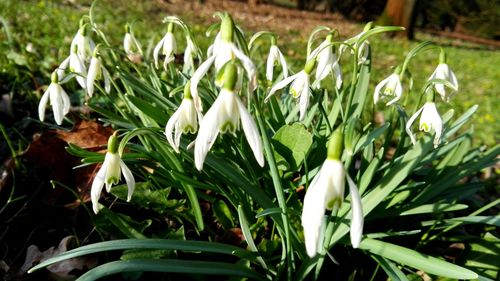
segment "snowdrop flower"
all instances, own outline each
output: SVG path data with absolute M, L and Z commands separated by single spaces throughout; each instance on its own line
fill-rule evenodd
M 339 56 L 341 57 L 344 53 L 348 47 L 346 46 L 350 44 L 353 48 L 357 48 L 358 64 L 363 64 L 367 59 L 369 55 L 370 51 L 370 45 L 369 41 L 365 39 L 360 43 L 359 41 L 363 35 L 364 35 L 372 28 L 373 24 L 374 23 L 370 22 L 365 25 L 365 26 L 362 32 L 353 37 L 348 39 L 344 41 L 345 44 L 340 45 L 339 50 Z M 351 53 L 355 53 L 353 49 L 351 49 Z
M 71 48 L 72 52 L 76 47 L 77 53 L 77 54 L 80 58 L 80 60 L 84 62 L 88 62 L 94 50 L 95 46 L 95 44 L 93 40 L 88 35 L 87 27 L 87 23 L 82 23 L 81 21 L 80 27 L 77 33 L 74 37 L 71 44 Z
M 310 75 L 316 63 L 314 59 L 308 61 L 305 66 L 303 70 L 294 75 L 290 76 L 275 84 L 271 89 L 265 100 L 266 101 L 279 90 L 291 83 L 290 92 L 294 98 L 300 98 L 299 103 L 299 109 L 300 113 L 299 120 L 303 120 L 305 118 L 305 114 L 309 104 L 309 96 L 312 94 L 309 88 L 310 82 Z
M 411 129 L 414 122 L 420 113 L 419 130 L 427 132 L 433 131 L 435 133 L 434 142 L 433 140 L 434 148 L 438 146 L 441 140 L 442 131 L 443 127 L 443 122 L 438 112 L 435 104 L 432 99 L 428 100 L 423 107 L 419 109 L 416 113 L 411 116 L 406 125 L 406 131 L 410 137 L 413 144 L 415 145 L 416 141 L 415 137 Z
M 320 232 L 323 229 L 325 210 L 339 209 L 344 199 L 345 180 L 347 179 L 351 196 L 351 206 L 352 214 L 350 235 L 352 246 L 357 249 L 361 241 L 364 222 L 360 196 L 356 186 L 345 170 L 343 164 L 340 160 L 342 149 L 343 135 L 339 129 L 332 134 L 328 150 L 328 157 L 311 183 L 304 198 L 303 210 L 301 220 L 304 231 L 305 243 L 307 252 L 310 257 L 313 258 L 323 245 L 322 236 Z
M 430 77 L 429 80 L 436 79 L 442 79 L 450 82 L 453 87 L 453 89 L 447 94 L 445 89 L 445 85 L 442 83 L 437 83 L 434 85 L 435 89 L 439 94 L 444 101 L 449 102 L 450 99 L 455 93 L 458 89 L 458 82 L 456 77 L 453 71 L 449 67 L 446 63 L 446 59 L 445 54 L 443 50 L 441 50 L 440 57 L 440 62 L 435 70 Z
M 256 159 L 260 166 L 264 166 L 263 146 L 258 129 L 255 122 L 252 118 L 246 107 L 234 91 L 237 79 L 237 70 L 235 64 L 231 60 L 224 69 L 224 85 L 217 98 L 202 120 L 199 127 L 199 131 L 195 141 L 195 149 L 194 156 L 196 168 L 201 171 L 207 154 L 214 143 L 219 133 L 230 133 L 234 135 L 236 131 L 240 129 L 240 118 L 243 131 Z
M 65 80 L 70 78 L 71 76 L 64 77 L 65 72 L 67 71 L 69 65 L 69 71 L 74 74 L 79 85 L 84 89 L 86 89 L 86 81 L 85 77 L 87 73 L 87 69 L 86 68 L 83 60 L 78 54 L 78 46 L 74 45 L 71 52 L 70 56 L 63 61 L 57 70 L 57 74 L 60 80 L 60 81 Z
M 316 70 L 314 88 L 319 88 L 321 81 L 326 78 L 329 73 L 334 73 L 336 82 L 336 88 L 340 89 L 342 82 L 342 75 L 340 65 L 337 57 L 336 57 L 332 43 L 333 34 L 329 33 L 326 38 L 311 54 L 308 58 L 308 60 L 316 58 L 317 62 L 317 68 Z
M 230 15 L 226 14 L 222 20 L 220 34 L 220 39 L 216 39 L 213 46 L 209 51 L 210 55 L 198 68 L 194 73 L 191 80 L 191 93 L 197 110 L 201 112 L 202 110 L 197 88 L 199 82 L 208 71 L 213 64 L 215 66 L 216 74 L 222 71 L 223 66 L 231 60 L 236 58 L 240 60 L 247 74 L 249 82 L 249 87 L 250 91 L 254 91 L 257 86 L 257 75 L 256 68 L 251 59 L 247 56 L 237 47 L 233 41 L 235 25 Z M 220 76 L 220 81 L 224 81 L 223 75 Z
M 194 58 L 198 53 L 198 49 L 194 43 L 189 36 L 186 36 L 186 48 L 184 52 L 183 62 L 184 62 L 183 68 L 183 72 L 186 73 L 191 73 L 193 72 L 195 67 L 194 62 Z
M 272 43 L 267 60 L 266 69 L 266 77 L 268 81 L 273 81 L 273 78 L 274 66 L 277 61 L 281 64 L 283 73 L 283 77 L 286 79 L 288 76 L 288 69 L 286 61 L 283 54 L 282 53 L 277 46 L 274 37 L 272 37 Z
M 53 71 L 51 78 L 51 83 L 48 88 L 43 95 L 40 101 L 38 109 L 39 117 L 40 121 L 44 121 L 46 107 L 49 100 L 53 110 L 55 122 L 59 125 L 61 125 L 64 117 L 69 111 L 70 107 L 70 101 L 69 97 L 59 83 L 57 71 Z
M 383 99 L 385 97 L 390 97 L 394 96 L 394 98 L 388 102 L 387 101 L 387 106 L 391 105 L 396 102 L 401 98 L 402 94 L 402 86 L 399 73 L 399 67 L 395 72 L 388 77 L 383 80 L 375 87 L 374 96 L 374 104 L 378 103 L 381 94 Z
M 117 150 L 118 146 L 116 132 L 108 139 L 108 151 L 105 155 L 105 159 L 92 184 L 91 191 L 91 199 L 94 213 L 97 214 L 99 211 L 98 203 L 103 186 L 106 185 L 106 191 L 110 193 L 111 186 L 119 183 L 122 173 L 128 187 L 127 201 L 130 201 L 135 187 L 135 180 L 132 173 L 122 160 Z
M 86 86 L 89 97 L 92 97 L 94 90 L 94 81 L 103 79 L 104 81 L 105 88 L 106 93 L 110 93 L 111 87 L 110 83 L 111 79 L 110 75 L 102 63 L 98 49 L 98 47 L 96 47 L 93 54 L 90 64 L 87 76 L 87 84 Z
M 142 55 L 142 49 L 140 44 L 136 39 L 133 33 L 131 26 L 128 24 L 126 24 L 126 33 L 124 37 L 123 45 L 125 53 L 126 53 L 129 58 L 132 56 L 137 55 L 137 54 Z
M 176 40 L 173 33 L 174 24 L 170 21 L 167 32 L 154 49 L 153 54 L 156 69 L 158 66 L 158 57 L 161 49 L 161 54 L 166 56 L 163 65 L 165 70 L 167 70 L 167 65 L 175 59 L 175 55 L 177 48 Z
M 189 133 L 193 134 L 197 132 L 198 128 L 198 123 L 201 119 L 201 115 L 196 111 L 190 92 L 190 81 L 185 85 L 184 92 L 184 97 L 180 105 L 174 114 L 170 118 L 167 123 L 165 129 L 165 134 L 167 139 L 169 143 L 176 152 L 179 153 L 180 138 L 183 133 Z

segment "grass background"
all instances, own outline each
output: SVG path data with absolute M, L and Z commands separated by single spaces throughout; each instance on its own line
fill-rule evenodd
M 91 1 L 25 1 L 3 0 L 0 4 L 0 14 L 3 24 L 0 30 L 0 94 L 8 96 L 13 105 L 13 115 L 16 119 L 23 118 L 22 114 L 36 118 L 36 111 L 38 100 L 44 89 L 44 85 L 48 85 L 51 71 L 69 54 L 69 45 L 78 28 L 79 19 L 88 12 Z M 371 40 L 373 51 L 372 89 L 381 80 L 393 72 L 391 67 L 402 62 L 406 53 L 421 40 L 433 40 L 444 48 L 448 56 L 448 63 L 457 75 L 460 90 L 448 105 L 440 102 L 439 109 L 442 114 L 453 107 L 458 115 L 474 104 L 479 104 L 479 109 L 473 120 L 476 142 L 491 146 L 498 142 L 500 128 L 497 111 L 500 107 L 497 84 L 500 80 L 500 52 L 465 44 L 461 47 L 454 46 L 456 42 L 423 34 L 417 33 L 417 41 L 409 41 L 381 35 Z M 136 1 L 132 3 L 122 0 L 98 1 L 96 8 L 96 20 L 114 45 L 121 50 L 125 22 L 135 22 L 134 27 L 135 35 L 146 50 L 146 59 L 151 59 L 151 50 L 167 29 L 161 22 L 164 16 L 171 15 L 158 1 Z M 282 38 L 279 43 L 287 55 L 293 71 L 298 71 L 304 60 L 306 39 L 296 30 L 290 30 L 280 26 L 269 26 L 268 29 L 277 32 Z M 410 69 L 415 82 L 414 88 L 419 90 L 436 67 L 439 52 L 435 50 L 418 56 L 411 62 Z M 191 10 L 182 11 L 176 10 L 176 14 L 190 24 L 197 35 L 198 43 L 205 49 L 212 39 L 204 36 L 205 27 L 218 20 L 199 16 Z M 260 30 L 247 29 L 246 23 L 237 21 L 250 35 Z M 361 31 L 364 25 L 349 23 L 356 31 Z M 346 34 L 343 30 L 339 30 L 343 36 L 351 36 L 352 30 Z M 349 70 L 347 65 L 343 71 Z

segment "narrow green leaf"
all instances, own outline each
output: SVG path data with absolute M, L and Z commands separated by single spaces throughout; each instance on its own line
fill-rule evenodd
M 163 239 L 124 239 L 120 240 L 116 240 L 96 243 L 84 246 L 68 251 L 42 262 L 29 270 L 29 273 L 58 262 L 72 258 L 90 254 L 108 251 L 117 250 L 142 249 L 154 249 L 175 250 L 191 252 L 207 252 L 232 255 L 245 258 L 254 256 L 253 253 L 247 251 L 241 248 L 234 246 L 215 242 L 175 240 Z
M 409 280 L 405 274 L 393 263 L 385 258 L 381 256 L 375 255 L 371 255 L 371 256 L 383 269 L 391 280 L 396 281 L 407 281 Z
M 472 279 L 479 278 L 477 274 L 465 268 L 459 266 L 434 257 L 412 250 L 407 248 L 373 239 L 367 238 L 362 240 L 359 248 L 402 264 L 424 271 L 424 272 L 450 278 L 465 279 Z
M 135 259 L 137 260 L 120 261 L 116 261 L 104 264 L 93 269 L 87 272 L 78 278 L 77 281 L 93 281 L 103 277 L 118 273 L 133 272 L 158 272 L 179 273 L 208 275 L 225 275 L 245 277 L 254 280 L 266 280 L 266 278 L 252 270 L 238 264 L 233 264 L 220 262 L 200 261 L 195 261 L 168 259 L 152 260 L 154 259 Z
M 399 215 L 403 216 L 406 215 L 411 215 L 429 213 L 437 213 L 453 211 L 462 210 L 468 208 L 468 206 L 464 204 L 459 204 L 439 203 L 434 203 L 436 204 L 431 204 L 421 205 L 417 207 L 401 212 Z

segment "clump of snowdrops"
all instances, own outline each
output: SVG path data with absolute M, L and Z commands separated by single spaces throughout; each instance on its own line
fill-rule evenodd
M 207 33 L 213 41 L 208 50 L 202 50 L 188 25 L 176 17 L 165 17 L 165 26 L 156 28 L 160 37 L 153 50 L 144 50 L 133 31 L 133 25 L 126 26 L 122 47 L 112 45 L 93 18 L 91 14 L 83 18 L 69 50 L 69 55 L 53 73 L 50 86 L 40 100 L 39 119 L 65 126 L 70 123 L 71 102 L 64 84 L 74 80 L 86 92 L 85 103 L 103 124 L 114 129 L 105 154 L 90 152 L 71 144 L 67 151 L 83 158 L 83 165 L 101 165 L 92 183 L 91 200 L 93 213 L 108 218 L 128 239 L 106 241 L 80 247 L 43 262 L 32 271 L 64 259 L 109 250 L 126 250 L 120 260 L 102 264 L 81 276 L 79 280 L 91 280 L 115 273 L 127 274 L 147 271 L 227 275 L 259 280 L 301 280 L 335 274 L 341 278 L 363 280 L 386 274 L 393 280 L 408 280 L 417 273 L 463 279 L 476 279 L 480 273 L 439 257 L 425 254 L 426 245 L 436 242 L 452 244 L 449 234 L 463 223 L 484 223 L 480 214 L 492 206 L 464 213 L 467 197 L 478 190 L 478 186 L 463 179 L 494 163 L 498 148 L 487 151 L 471 146 L 472 131 L 462 127 L 473 114 L 477 106 L 457 117 L 447 103 L 459 89 L 459 84 L 442 49 L 428 42 L 420 43 L 401 59 L 401 64 L 387 71 L 389 75 L 370 92 L 372 53 L 371 37 L 402 28 L 367 25 L 357 36 L 344 40 L 335 28 L 318 27 L 310 34 L 302 67 L 293 68 L 277 35 L 267 31 L 248 36 L 227 13 L 215 14 L 221 20 L 209 27 Z M 172 221 L 168 231 L 177 237 L 150 232 L 119 216 L 107 199 L 115 198 L 138 210 L 148 210 Z M 423 54 L 436 57 L 436 68 L 427 81 L 412 81 L 411 72 L 420 70 L 411 63 L 412 58 Z M 229 233 L 239 228 L 244 239 L 232 245 L 216 237 L 216 229 Z M 187 229 L 194 230 L 195 235 L 185 240 Z M 142 249 L 140 254 L 133 255 L 132 249 Z M 381 114 L 386 118 L 381 121 L 374 118 Z

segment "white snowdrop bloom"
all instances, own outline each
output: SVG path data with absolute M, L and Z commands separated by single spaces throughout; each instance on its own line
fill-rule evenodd
M 391 97 L 395 97 L 389 101 L 386 105 L 388 106 L 396 102 L 401 98 L 403 89 L 401 84 L 400 75 L 395 72 L 388 77 L 383 80 L 375 87 L 374 96 L 374 103 L 376 104 L 380 98 Z
M 64 82 L 74 76 L 78 83 L 82 88 L 82 89 L 86 89 L 86 80 L 85 78 L 87 74 L 87 70 L 85 66 L 84 62 L 77 52 L 77 48 L 75 44 L 72 49 L 70 56 L 65 59 L 60 65 L 57 70 L 57 75 L 60 82 Z M 67 73 L 69 69 L 69 75 Z
M 165 70 L 167 70 L 167 65 L 175 59 L 175 54 L 177 51 L 177 45 L 175 37 L 173 33 L 173 23 L 169 23 L 167 32 L 165 35 L 155 47 L 153 53 L 154 60 L 156 69 L 158 66 L 158 59 L 160 51 L 165 57 L 163 65 Z
M 70 49 L 73 51 L 76 48 L 77 55 L 79 56 L 81 61 L 86 62 L 90 59 L 94 50 L 95 46 L 95 44 L 88 34 L 87 28 L 87 24 L 82 24 L 79 29 L 77 33 L 74 37 L 72 41 Z
M 286 79 L 288 76 L 288 68 L 285 57 L 279 49 L 274 43 L 270 48 L 269 54 L 267 59 L 266 70 L 266 77 L 268 81 L 273 81 L 274 67 L 274 66 L 277 61 L 281 65 L 283 73 L 283 77 Z
M 110 85 L 111 78 L 109 73 L 102 63 L 100 56 L 97 52 L 97 47 L 91 60 L 87 76 L 87 84 L 86 86 L 89 97 L 92 97 L 94 90 L 94 81 L 104 79 L 104 88 L 106 93 L 110 93 L 111 87 L 111 83 Z
M 325 40 L 313 51 L 308 59 L 312 59 L 315 58 L 311 55 L 316 55 L 317 67 L 315 77 L 314 88 L 319 88 L 321 81 L 326 78 L 329 73 L 333 73 L 335 77 L 336 84 L 336 88 L 340 89 L 342 82 L 342 74 L 340 65 L 337 56 L 335 55 L 333 46 L 331 45 L 333 36 L 330 33 Z
M 217 73 L 222 70 L 222 67 L 227 64 L 231 60 L 237 58 L 242 63 L 243 67 L 247 73 L 250 91 L 254 91 L 257 87 L 257 73 L 255 65 L 250 58 L 243 53 L 236 45 L 233 41 L 234 31 L 234 24 L 232 18 L 227 14 L 223 19 L 221 24 L 220 39 L 216 39 L 213 46 L 209 51 L 210 56 L 196 69 L 191 79 L 191 93 L 196 107 L 198 111 L 202 111 L 201 103 L 199 99 L 198 91 L 197 87 L 199 82 L 208 71 L 213 64 Z M 223 75 L 222 74 L 220 81 L 215 82 L 221 86 L 219 82 L 224 80 Z
M 51 79 L 51 83 L 48 88 L 43 95 L 41 99 L 39 104 L 38 111 L 40 121 L 44 122 L 45 112 L 49 99 L 52 106 L 55 121 L 59 125 L 61 125 L 64 117 L 69 111 L 70 107 L 70 101 L 69 97 L 59 83 L 59 81 L 56 70 L 52 75 Z
M 194 72 L 195 67 L 194 63 L 194 59 L 197 55 L 198 50 L 194 43 L 189 36 L 186 36 L 186 47 L 184 53 L 183 61 L 184 63 L 183 68 L 183 72 L 186 73 L 190 73 Z
M 125 53 L 130 57 L 130 56 L 138 54 L 142 55 L 142 48 L 140 44 L 135 37 L 130 25 L 128 23 L 126 26 L 126 31 L 123 42 L 123 45 Z
M 435 103 L 431 101 L 427 101 L 422 108 L 421 108 L 411 116 L 406 125 L 406 131 L 410 137 L 413 144 L 415 144 L 416 140 L 411 128 L 414 122 L 420 113 L 419 130 L 427 132 L 433 131 L 435 134 L 433 143 L 435 148 L 440 144 L 443 127 L 443 122 L 437 110 Z
M 303 228 L 307 253 L 310 257 L 314 257 L 324 243 L 320 238 L 322 236 L 320 232 L 323 229 L 325 210 L 339 209 L 344 199 L 345 181 L 347 179 L 351 196 L 351 208 L 352 212 L 351 223 L 351 243 L 354 248 L 358 247 L 362 238 L 363 226 L 364 221 L 360 195 L 355 184 L 345 172 L 343 164 L 339 159 L 341 151 L 337 151 L 338 154 L 332 157 L 331 150 L 333 145 L 330 145 L 328 154 L 330 154 L 321 167 L 320 170 L 311 183 L 304 198 L 303 210 L 301 219 Z M 335 150 L 342 150 L 342 147 L 338 148 Z M 335 136 L 329 142 L 334 141 Z M 334 134 L 340 135 L 336 131 Z
M 240 123 L 248 143 L 253 152 L 255 158 L 260 166 L 264 166 L 263 145 L 257 126 L 255 122 L 243 103 L 234 91 L 237 78 L 237 73 L 236 66 L 231 62 L 225 68 L 224 80 L 224 85 L 217 98 L 200 123 L 198 134 L 195 141 L 195 149 L 194 156 L 196 168 L 201 171 L 207 154 L 214 143 L 219 133 L 230 133 L 234 135 L 240 128 Z
M 311 92 L 309 87 L 310 85 L 310 74 L 315 65 L 315 60 L 309 60 L 303 70 L 294 75 L 290 76 L 275 84 L 271 89 L 265 100 L 266 101 L 279 90 L 285 87 L 290 84 L 290 94 L 295 98 L 299 98 L 299 110 L 300 114 L 299 116 L 299 120 L 304 120 L 309 103 Z
M 178 108 L 168 121 L 165 128 L 165 133 L 167 140 L 174 150 L 179 154 L 180 138 L 183 133 L 189 133 L 193 134 L 197 132 L 199 120 L 201 120 L 201 115 L 197 112 L 195 108 L 194 103 L 189 92 L 190 81 L 185 86 L 184 92 L 185 91 L 183 100 Z
M 99 211 L 98 202 L 104 185 L 106 185 L 106 191 L 110 192 L 112 184 L 117 185 L 121 178 L 121 173 L 124 176 L 128 189 L 127 201 L 130 201 L 135 188 L 135 180 L 132 173 L 123 161 L 117 151 L 117 135 L 112 135 L 108 141 L 108 151 L 105 155 L 105 159 L 101 167 L 95 177 L 91 187 L 91 199 L 94 213 L 97 214 Z
M 435 83 L 434 87 L 444 101 L 449 102 L 450 98 L 455 94 L 458 89 L 458 82 L 456 77 L 453 71 L 449 68 L 448 64 L 444 63 L 440 63 L 430 77 L 429 80 L 436 79 L 441 79 L 445 80 L 449 82 L 453 85 L 454 89 L 450 89 L 447 94 L 444 83 Z

